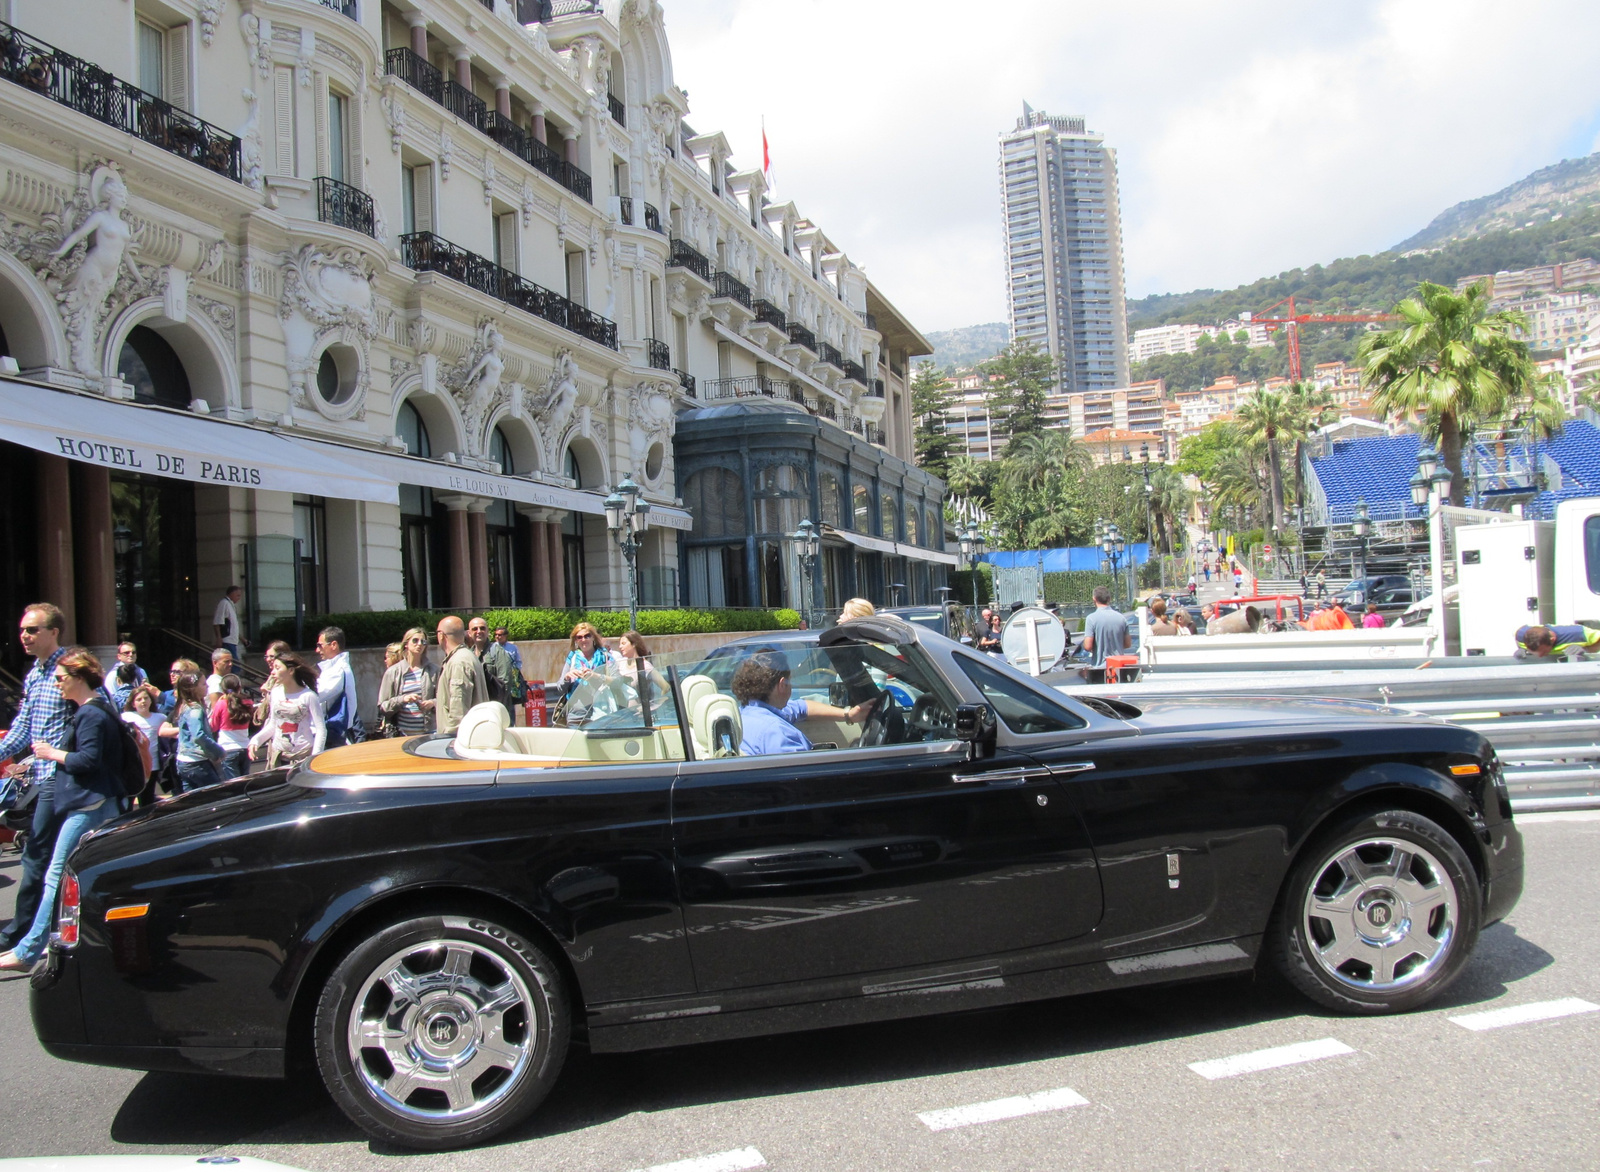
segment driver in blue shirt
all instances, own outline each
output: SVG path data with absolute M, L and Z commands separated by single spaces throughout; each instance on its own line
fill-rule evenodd
M 783 656 L 775 653 L 757 653 L 735 669 L 730 688 L 740 707 L 742 738 L 739 750 L 741 756 L 766 755 L 810 750 L 809 739 L 794 726 L 798 721 L 814 718 L 860 723 L 870 712 L 875 701 L 870 701 L 845 709 L 812 700 L 793 699 L 788 665 Z

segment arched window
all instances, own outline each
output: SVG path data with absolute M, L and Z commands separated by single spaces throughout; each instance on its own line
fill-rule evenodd
M 845 528 L 842 520 L 843 508 L 843 496 L 840 481 L 832 472 L 822 471 L 819 478 L 820 488 L 820 522 L 835 528 Z
M 193 398 L 187 374 L 180 359 L 169 343 L 151 328 L 136 325 L 130 332 L 121 349 L 118 362 L 118 374 L 123 381 L 133 386 L 135 401 L 183 409 L 187 409 Z
M 924 532 L 924 543 L 928 548 L 937 549 L 943 549 L 942 525 L 940 521 L 940 512 L 937 506 L 929 506 L 926 512 L 926 526 Z
M 397 412 L 395 434 L 406 443 L 408 453 L 414 456 L 431 457 L 431 444 L 427 428 L 415 407 L 409 401 L 401 404 Z
M 803 513 L 808 513 L 810 496 L 808 476 L 805 469 L 787 463 L 759 469 L 756 474 L 754 495 L 756 518 L 756 532 L 761 533 L 788 535 L 796 530 Z
M 575 486 L 579 488 L 584 487 L 576 455 L 570 447 L 566 450 L 564 461 L 564 475 L 573 480 Z
M 893 541 L 899 539 L 897 511 L 893 497 L 889 490 L 885 489 L 880 492 L 880 534 L 884 539 Z
M 502 429 L 496 426 L 490 434 L 489 458 L 499 463 L 502 473 L 507 476 L 516 475 L 516 471 L 510 445 Z
M 905 510 L 905 540 L 908 545 L 919 545 L 919 525 L 920 509 L 913 504 L 908 504 Z
M 693 534 L 695 538 L 716 538 L 743 537 L 746 533 L 744 484 L 738 474 L 727 469 L 713 468 L 696 473 L 688 478 L 684 496 L 685 505 L 694 520 Z
M 870 494 L 865 484 L 855 484 L 852 489 L 852 523 L 855 531 L 862 534 L 870 534 L 871 530 L 870 511 Z

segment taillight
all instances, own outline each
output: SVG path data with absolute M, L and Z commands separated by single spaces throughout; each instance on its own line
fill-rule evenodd
M 62 948 L 74 948 L 79 941 L 80 907 L 81 892 L 78 877 L 68 867 L 63 873 L 59 895 L 59 907 L 57 921 L 57 941 Z

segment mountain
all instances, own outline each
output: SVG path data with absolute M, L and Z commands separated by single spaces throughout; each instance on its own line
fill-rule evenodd
M 1395 246 L 1394 252 L 1436 248 L 1448 243 L 1501 230 L 1532 227 L 1600 204 L 1600 152 L 1583 158 L 1569 159 L 1541 169 L 1495 193 L 1458 204 L 1437 216 L 1426 228 Z
M 1009 343 L 1009 327 L 1002 321 L 927 333 L 926 338 L 936 347 L 931 361 L 940 369 L 971 366 L 992 357 Z

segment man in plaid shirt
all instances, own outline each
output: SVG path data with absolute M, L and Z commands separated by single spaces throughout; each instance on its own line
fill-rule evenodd
M 64 700 L 54 681 L 54 667 L 65 651 L 60 642 L 65 618 L 54 604 L 36 603 L 27 607 L 20 622 L 20 637 L 24 652 L 36 660 L 24 680 L 24 700 L 8 733 L 0 741 L 0 758 L 26 755 L 36 739 L 60 748 L 74 707 Z M 8 766 L 6 773 L 10 778 L 28 774 L 38 789 L 31 831 L 23 852 L 23 867 L 17 893 L 14 919 L 0 933 L 0 944 L 10 950 L 29 930 L 39 906 L 45 871 L 54 851 L 58 823 L 53 810 L 55 762 L 35 759 L 31 764 Z

